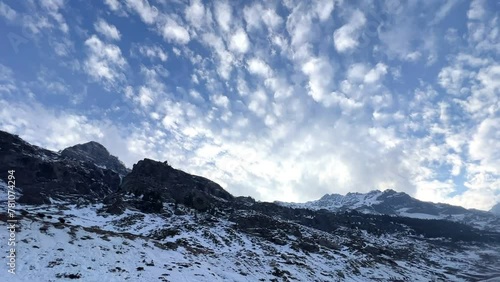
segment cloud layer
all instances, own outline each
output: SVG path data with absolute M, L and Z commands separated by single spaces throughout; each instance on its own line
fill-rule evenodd
M 406 192 L 422 200 L 445 202 L 472 208 L 488 209 L 500 200 L 500 125 L 499 5 L 490 1 L 404 3 L 385 1 L 352 6 L 349 1 L 254 1 L 236 5 L 230 1 L 205 2 L 194 0 L 186 4 L 146 0 L 106 1 L 102 4 L 42 0 L 24 5 L 0 2 L 0 28 L 8 35 L 1 47 L 8 53 L 0 59 L 0 128 L 19 134 L 31 142 L 57 150 L 76 143 L 92 140 L 100 141 L 130 166 L 143 157 L 167 160 L 175 166 L 217 181 L 233 194 L 252 196 L 260 200 L 303 201 L 316 199 L 327 193 L 366 192 L 373 189 L 393 189 Z

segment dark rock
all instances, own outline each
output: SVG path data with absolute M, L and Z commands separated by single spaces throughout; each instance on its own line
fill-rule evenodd
M 6 174 L 8 170 L 15 170 L 16 186 L 21 189 L 22 196 L 17 200 L 21 203 L 38 205 L 50 203 L 50 198 L 68 200 L 77 198 L 81 201 L 96 202 L 101 201 L 105 196 L 118 189 L 120 182 L 120 176 L 112 170 L 99 167 L 91 163 L 78 161 L 62 157 L 56 153 L 30 144 L 15 135 L 0 131 L 0 171 Z M 6 175 L 2 175 L 1 179 L 7 179 Z
M 122 176 L 125 176 L 130 170 L 126 168 L 124 164 L 115 156 L 111 155 L 105 147 L 99 143 L 92 141 L 87 143 L 82 144 L 78 144 L 67 148 L 61 151 L 61 156 L 81 161 L 87 162 L 110 169 L 116 172 Z
M 233 199 L 232 195 L 226 191 L 219 185 L 205 178 L 189 174 L 180 170 L 174 169 L 165 162 L 160 162 L 148 159 L 144 159 L 135 164 L 132 170 L 123 180 L 121 187 L 122 193 L 134 194 L 137 198 L 143 198 L 135 203 L 136 207 L 145 212 L 160 212 L 164 203 L 169 202 L 173 202 L 184 205 L 202 211 L 207 211 L 211 206 L 217 202 L 229 201 Z

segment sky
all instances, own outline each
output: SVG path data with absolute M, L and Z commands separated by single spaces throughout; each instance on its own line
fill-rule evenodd
M 56 151 L 75 144 L 94 140 L 104 145 L 129 167 L 143 158 L 166 160 L 174 167 L 214 180 L 234 195 L 252 196 L 258 200 L 301 202 L 318 199 L 325 194 L 392 189 L 407 193 L 421 200 L 446 203 L 487 210 L 500 200 L 500 4 L 499 0 L 479 1 L 336 1 L 332 0 L 232 1 L 105 0 L 101 1 L 35 0 L 0 0 L 0 129 L 19 135 L 27 141 Z

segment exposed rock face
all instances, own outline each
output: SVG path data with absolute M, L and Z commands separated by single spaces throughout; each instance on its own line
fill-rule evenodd
M 54 152 L 31 145 L 15 135 L 0 131 L 0 171 L 2 175 L 2 179 L 6 179 L 7 170 L 15 170 L 16 186 L 22 190 L 22 195 L 19 199 L 20 203 L 36 204 L 50 203 L 50 198 L 67 200 L 73 198 L 78 201 L 95 202 L 101 201 L 105 197 L 119 188 L 120 178 L 118 174 L 112 170 L 102 168 L 87 162 L 82 163 L 72 159 L 64 158 Z
M 75 145 L 65 149 L 60 153 L 62 157 L 70 158 L 81 161 L 88 162 L 110 169 L 116 172 L 122 176 L 125 176 L 130 170 L 126 168 L 124 164 L 115 156 L 111 155 L 105 147 L 99 143 L 92 141 L 87 143 Z
M 156 212 L 160 210 L 164 202 L 173 202 L 191 207 L 201 211 L 207 210 L 216 202 L 232 200 L 233 196 L 216 183 L 202 177 L 189 174 L 185 172 L 173 168 L 165 162 L 160 162 L 148 159 L 144 159 L 135 164 L 132 170 L 123 180 L 121 187 L 121 193 L 135 194 L 136 198 L 142 198 L 137 204 L 140 209 L 147 212 Z

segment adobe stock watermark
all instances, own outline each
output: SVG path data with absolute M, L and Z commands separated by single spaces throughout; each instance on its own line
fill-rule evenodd
M 7 243 L 9 252 L 8 251 L 7 259 L 8 273 L 16 275 L 16 234 L 17 222 L 15 209 L 16 207 L 15 177 L 15 171 L 9 169 L 7 179 L 8 179 L 7 184 L 7 220 L 8 230 L 7 230 L 9 234 Z
M 28 43 L 34 34 L 34 32 L 29 30 L 27 26 L 23 26 L 21 30 L 21 34 L 13 32 L 8 32 L 6 36 L 8 41 L 10 44 L 14 52 L 17 54 L 20 52 L 21 46 L 21 45 L 26 44 Z

